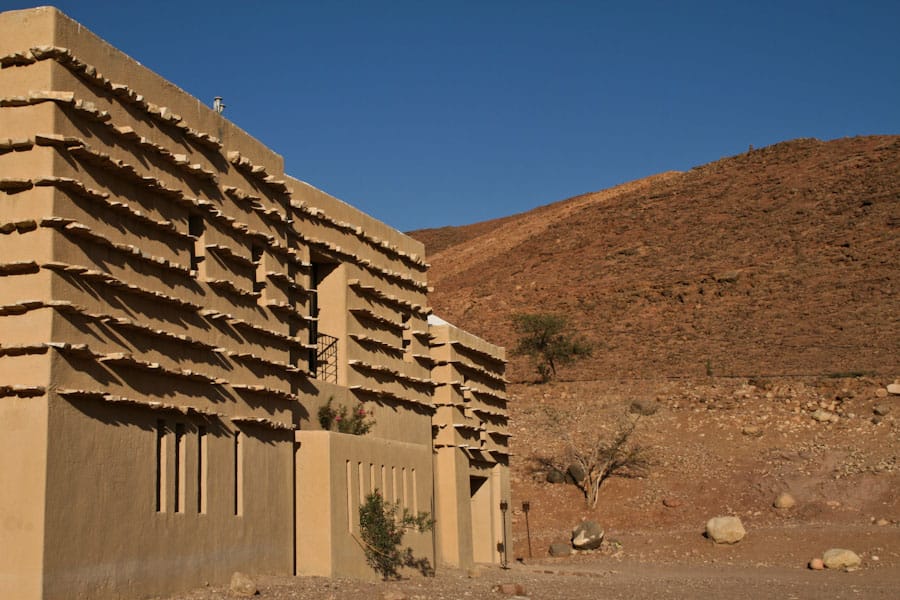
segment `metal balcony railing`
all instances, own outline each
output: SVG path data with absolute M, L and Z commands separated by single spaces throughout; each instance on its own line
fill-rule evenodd
M 337 376 L 338 338 L 322 333 L 317 333 L 317 346 L 315 364 L 315 375 L 317 379 L 331 383 L 337 383 Z

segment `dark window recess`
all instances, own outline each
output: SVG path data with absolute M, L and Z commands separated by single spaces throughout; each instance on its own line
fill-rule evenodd
M 188 234 L 194 238 L 191 249 L 190 264 L 190 268 L 195 271 L 199 269 L 199 265 L 205 258 L 205 244 L 204 240 L 205 226 L 203 219 L 200 215 L 189 215 L 188 220 Z

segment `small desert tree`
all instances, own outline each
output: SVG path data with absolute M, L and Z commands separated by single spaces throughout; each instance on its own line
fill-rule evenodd
M 429 514 L 424 511 L 414 515 L 396 503 L 386 502 L 378 490 L 366 496 L 365 503 L 359 507 L 360 529 L 364 551 L 368 564 L 386 580 L 400 578 L 399 569 L 403 567 L 415 568 L 425 575 L 433 575 L 433 569 L 427 558 L 414 558 L 412 547 L 400 548 L 404 534 L 409 528 L 423 533 L 429 530 L 435 525 Z
M 519 334 L 518 344 L 513 350 L 513 354 L 530 356 L 535 362 L 538 373 L 544 383 L 557 375 L 557 367 L 591 355 L 592 351 L 591 345 L 582 338 L 576 338 L 570 333 L 568 322 L 565 316 L 549 313 L 523 313 L 512 316 L 515 331 Z
M 611 477 L 637 477 L 645 475 L 652 463 L 648 450 L 632 439 L 641 415 L 626 415 L 622 417 L 614 431 L 610 433 L 600 430 L 581 435 L 573 431 L 571 414 L 567 418 L 554 409 L 546 409 L 549 429 L 556 432 L 563 442 L 563 451 L 556 455 L 534 457 L 540 468 L 554 470 L 567 473 L 575 479 L 574 483 L 583 492 L 587 505 L 596 509 L 602 484 Z

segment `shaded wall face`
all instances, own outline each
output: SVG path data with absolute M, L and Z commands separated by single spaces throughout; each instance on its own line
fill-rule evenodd
M 87 400 L 72 403 L 58 399 L 51 402 L 49 431 L 52 441 L 47 458 L 47 501 L 44 570 L 45 598 L 97 597 L 165 593 L 196 585 L 198 580 L 225 581 L 235 569 L 287 574 L 292 572 L 292 435 L 256 427 L 236 429 L 211 420 Z

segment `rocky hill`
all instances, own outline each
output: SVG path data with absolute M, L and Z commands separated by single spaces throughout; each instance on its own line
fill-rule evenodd
M 712 375 L 753 377 L 898 373 L 900 365 L 900 136 L 874 136 L 832 140 L 800 139 L 750 151 L 683 172 L 671 172 L 547 205 L 529 212 L 468 226 L 423 230 L 410 233 L 425 243 L 431 264 L 432 304 L 441 316 L 501 345 L 514 346 L 510 314 L 540 310 L 564 313 L 595 346 L 594 358 L 566 372 L 567 379 L 672 378 Z M 531 378 L 530 366 L 520 359 L 510 363 L 512 380 Z

